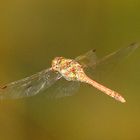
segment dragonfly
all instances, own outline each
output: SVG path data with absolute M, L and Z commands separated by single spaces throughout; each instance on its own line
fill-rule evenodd
M 41 71 L 35 74 L 17 81 L 12 82 L 8 84 L 4 85 L 0 87 L 0 99 L 16 99 L 20 98 L 33 96 L 48 88 L 53 87 L 57 82 L 62 80 L 62 79 L 68 83 L 66 87 L 60 88 L 56 92 L 55 90 L 55 95 L 56 97 L 60 97 L 69 96 L 73 94 L 73 89 L 81 82 L 82 83 L 86 83 L 94 87 L 113 98 L 123 103 L 127 101 L 122 97 L 122 95 L 115 91 L 101 84 L 87 76 L 86 72 L 89 68 L 94 72 L 99 71 L 105 65 L 106 65 L 119 62 L 123 58 L 129 55 L 137 48 L 138 48 L 138 43 L 134 43 L 125 48 L 122 48 L 100 59 L 97 59 L 96 52 L 95 50 L 91 50 L 79 56 L 74 59 L 68 59 L 64 57 L 56 57 L 52 60 L 52 64 L 51 67 Z M 72 90 L 70 94 L 68 89 L 67 91 L 67 86 Z M 68 94 L 64 93 L 68 91 Z M 60 94 L 59 90 L 60 91 L 61 91 L 61 96 Z M 61 83 L 60 81 L 60 84 L 62 87 Z M 64 88 L 65 90 L 62 89 Z

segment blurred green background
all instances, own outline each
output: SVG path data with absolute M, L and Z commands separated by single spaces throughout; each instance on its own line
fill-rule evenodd
M 99 57 L 103 56 L 120 48 L 128 46 L 132 41 L 140 42 L 140 0 L 113 0 L 115 1 L 105 0 L 94 1 L 90 0 L 83 1 L 79 0 L 64 1 L 66 0 L 34 0 L 16 0 L 8 1 L 0 1 L 0 84 L 2 84 L 17 80 L 35 73 L 50 66 L 51 60 L 56 56 L 64 56 L 69 58 L 73 58 L 91 49 L 96 48 Z M 101 81 L 105 85 L 122 93 L 127 100 L 126 104 L 119 103 L 103 94 L 99 91 L 87 85 L 83 84 L 78 93 L 73 96 L 57 100 L 51 100 L 44 98 L 43 93 L 30 98 L 15 100 L 9 100 L 1 101 L 0 108 L 0 140 L 85 140 L 136 140 L 140 139 L 140 86 L 140 76 L 139 78 L 140 67 L 139 63 L 140 49 L 137 49 L 130 57 L 126 59 L 117 67 L 113 73 L 108 76 L 104 75 Z

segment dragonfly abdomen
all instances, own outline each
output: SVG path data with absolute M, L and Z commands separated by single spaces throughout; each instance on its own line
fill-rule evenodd
M 85 83 L 87 83 L 93 86 L 99 90 L 103 92 L 113 98 L 123 103 L 126 102 L 124 98 L 118 93 L 117 92 L 106 87 L 91 79 L 87 77 L 84 79 Z

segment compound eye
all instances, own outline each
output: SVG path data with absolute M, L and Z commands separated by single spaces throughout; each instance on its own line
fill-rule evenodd
M 55 64 L 52 66 L 54 70 L 58 70 L 59 66 L 56 64 Z

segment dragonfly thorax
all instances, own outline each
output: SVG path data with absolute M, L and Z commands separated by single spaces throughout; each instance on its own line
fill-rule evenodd
M 82 67 L 79 63 L 72 59 L 67 59 L 63 57 L 56 57 L 52 62 L 52 69 L 55 71 L 59 72 L 66 80 L 71 81 L 79 81 L 80 76 L 84 74 L 83 68 Z

